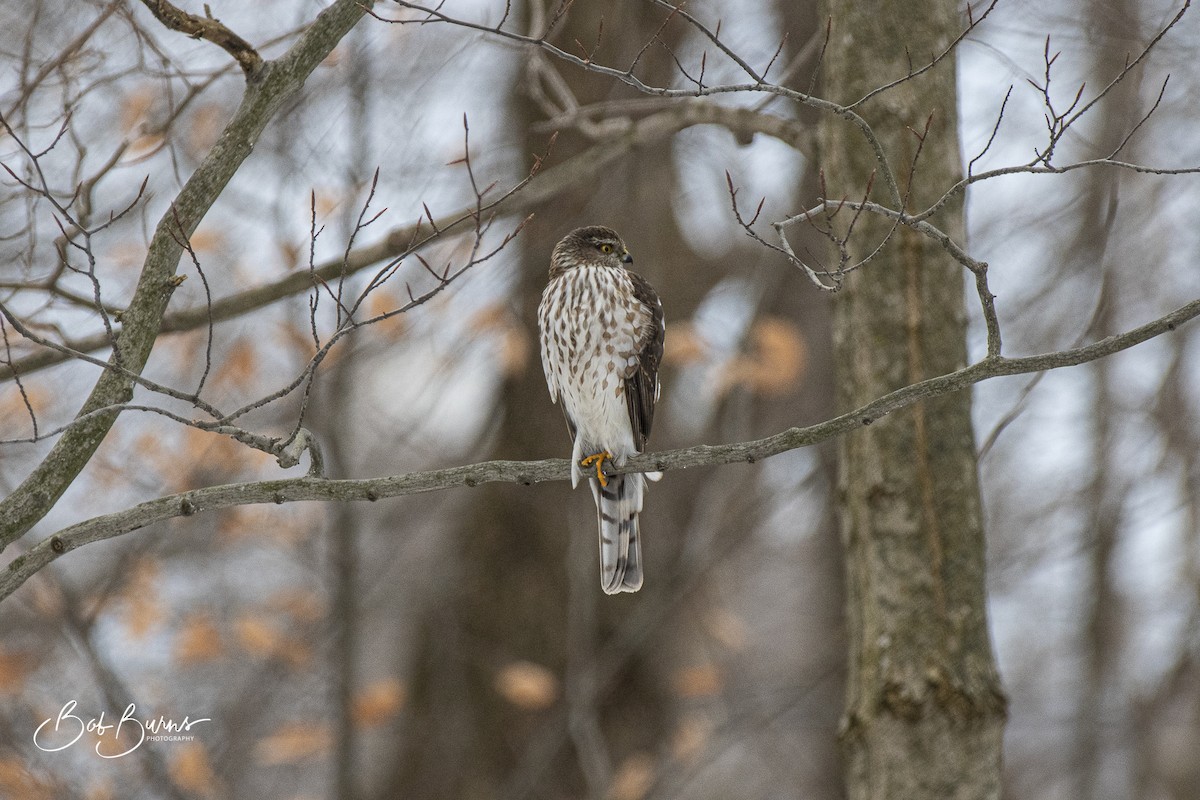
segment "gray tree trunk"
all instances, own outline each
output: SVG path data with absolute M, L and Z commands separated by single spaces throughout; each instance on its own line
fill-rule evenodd
M 847 624 L 849 655 L 846 710 L 841 733 L 848 798 L 871 798 L 999 798 L 1005 703 L 990 645 L 985 608 L 984 542 L 969 393 L 932 400 L 864 427 L 840 442 L 839 509 L 847 563 Z M 877 257 L 850 276 L 834 307 L 834 334 L 839 408 L 852 408 L 906 384 L 955 369 L 966 362 L 963 270 L 934 243 L 901 226 Z M 951 42 L 963 23 L 949 0 L 922 6 L 823 0 L 822 16 L 832 18 L 832 36 L 823 66 L 824 96 L 846 104 L 928 62 Z M 857 110 L 873 125 L 904 189 L 927 119 L 933 118 L 914 173 L 910 210 L 925 207 L 960 176 L 954 62 L 949 56 L 933 70 L 871 99 Z M 877 163 L 857 130 L 838 117 L 822 121 L 821 158 L 830 197 L 861 200 Z M 891 223 L 865 215 L 855 225 L 850 254 L 860 260 L 886 239 Z M 947 205 L 933 222 L 958 241 L 965 241 L 961 202 Z M 871 199 L 888 202 L 878 188 Z
M 607 598 L 600 595 L 594 512 L 586 488 L 573 493 L 567 484 L 516 487 L 496 485 L 479 486 L 463 524 L 458 580 L 429 612 L 408 712 L 416 720 L 399 756 L 395 777 L 379 796 L 413 798 L 480 797 L 603 797 L 615 771 L 630 753 L 651 752 L 668 734 L 668 694 L 652 660 L 637 652 L 621 664 L 619 680 L 576 686 L 574 673 L 595 668 L 614 633 L 652 594 Z M 637 268 L 677 305 L 680 296 L 652 265 L 669 264 L 681 241 L 670 204 L 635 198 L 637 192 L 673 197 L 674 170 L 669 141 L 642 149 L 540 208 L 513 248 L 522 250 L 524 262 L 513 304 L 530 335 L 531 352 L 525 368 L 508 375 L 497 397 L 491 443 L 494 458 L 528 458 L 569 455 L 570 441 L 560 409 L 551 404 L 537 350 L 535 315 L 555 242 L 572 229 L 587 224 L 612 224 L 633 242 Z M 560 44 L 595 41 L 599 28 L 623 31 L 620 58 L 630 59 L 660 23 L 650 6 L 626 5 L 620 12 L 582 5 L 559 24 Z M 514 659 L 531 661 L 562 677 L 564 698 L 548 710 L 534 711 L 516 707 L 495 690 L 497 668 Z M 545 149 L 546 134 L 530 134 L 530 124 L 540 118 L 523 82 L 511 98 L 508 115 L 515 136 L 529 136 L 529 153 Z M 611 98 L 612 84 L 579 71 L 563 71 L 563 79 L 584 103 Z M 569 130 L 558 138 L 550 164 L 560 163 L 588 145 Z M 578 566 L 586 573 L 587 608 L 581 610 L 569 583 L 569 571 Z M 585 519 L 582 549 L 569 541 L 571 513 Z M 655 531 L 655 550 L 666 550 L 666 532 Z M 676 272 L 679 282 L 697 283 L 694 273 Z M 617 87 L 615 97 L 634 95 L 632 90 Z M 514 2 L 515 13 L 524 14 L 529 5 Z M 633 217 L 629 209 L 657 209 Z M 674 68 L 661 54 L 661 69 Z

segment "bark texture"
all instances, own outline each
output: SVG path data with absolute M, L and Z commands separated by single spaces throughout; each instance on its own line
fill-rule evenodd
M 1005 704 L 989 640 L 985 603 L 984 543 L 969 392 L 958 392 L 920 403 L 844 437 L 840 443 L 839 502 L 847 565 L 849 664 L 846 711 L 841 732 L 848 798 L 999 798 Z M 955 370 L 966 362 L 963 271 L 936 244 L 901 226 L 876 258 L 849 278 L 835 305 L 834 330 L 839 407 L 849 408 L 901 386 Z M 948 46 L 963 24 L 948 0 L 922 7 L 825 0 L 822 15 L 832 18 L 832 36 L 824 63 L 825 97 L 846 104 L 930 61 Z M 960 176 L 954 62 L 949 56 L 932 70 L 870 99 L 856 110 L 872 125 L 904 192 L 912 172 L 909 210 L 925 207 Z M 822 162 L 830 196 L 860 200 L 878 165 L 872 150 L 853 127 L 832 116 L 821 123 Z M 855 260 L 865 257 L 890 235 L 888 220 L 859 218 L 850 245 Z M 963 243 L 962 203 L 951 203 L 935 223 Z M 895 206 L 876 179 L 873 199 Z

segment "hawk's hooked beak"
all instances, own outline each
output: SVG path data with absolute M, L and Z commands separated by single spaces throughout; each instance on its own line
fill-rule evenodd
M 628 264 L 633 262 L 633 257 L 627 250 L 623 252 L 620 260 L 624 263 Z

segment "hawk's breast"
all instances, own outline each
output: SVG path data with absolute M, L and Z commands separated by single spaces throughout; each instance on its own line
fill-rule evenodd
M 625 381 L 637 368 L 639 333 L 648 323 L 650 314 L 635 297 L 632 282 L 624 269 L 604 266 L 584 266 L 567 270 L 548 283 L 539 308 L 539 323 L 543 366 L 552 398 L 562 403 L 587 446 L 609 450 L 619 457 L 636 453 L 625 395 Z

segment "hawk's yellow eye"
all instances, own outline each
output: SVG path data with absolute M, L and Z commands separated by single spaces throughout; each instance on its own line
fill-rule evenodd
M 606 243 L 599 245 L 599 249 L 606 254 L 613 252 L 613 245 Z

